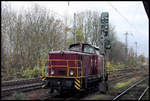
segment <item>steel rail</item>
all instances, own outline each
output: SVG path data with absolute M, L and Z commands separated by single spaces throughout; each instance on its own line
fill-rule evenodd
M 18 85 L 27 84 L 40 82 L 41 80 L 41 78 L 36 78 L 32 79 L 22 80 L 8 81 L 3 81 L 2 84 L 2 89 L 4 87 Z
M 142 100 L 141 99 L 145 94 L 149 88 L 149 86 L 148 86 L 141 95 L 138 100 Z
M 120 94 L 115 97 L 115 98 L 112 99 L 115 100 L 116 100 L 122 96 L 131 89 L 142 82 L 148 78 L 148 77 L 145 78 L 137 82 L 124 91 Z
M 108 80 L 108 83 L 112 83 L 113 80 L 113 84 L 115 82 L 117 82 L 123 78 L 128 78 L 132 76 L 133 78 L 133 74 L 128 75 L 119 77 L 117 77 L 115 79 Z M 54 95 L 48 95 L 41 97 L 40 96 L 40 100 L 44 100 L 51 99 L 53 100 L 58 97 L 55 97 L 55 93 Z M 66 98 L 63 97 L 62 99 L 65 100 L 74 100 L 75 97 L 76 99 L 76 95 Z M 78 98 L 80 99 L 80 97 L 83 98 L 87 96 L 88 95 L 89 95 L 89 94 L 87 91 L 84 96 L 84 94 Z M 96 91 L 96 93 L 92 94 L 93 95 L 95 95 L 97 92 L 98 94 L 100 93 Z M 91 96 L 91 92 L 89 89 L 90 93 Z M 92 88 L 91 90 L 93 90 Z M 117 81 L 116 79 L 117 78 Z M 119 80 L 118 81 L 118 79 L 119 79 Z M 61 97 L 60 98 L 61 100 Z M 39 100 L 39 99 L 38 98 L 38 100 Z M 87 93 L 88 93 L 88 94 L 87 94 Z
M 108 83 L 112 84 L 113 83 L 117 82 L 123 79 L 127 79 L 134 76 L 133 74 L 128 74 L 128 75 L 116 77 L 116 78 L 108 80 Z
M 36 83 L 32 84 L 28 84 L 15 87 L 12 88 L 2 89 L 2 92 L 15 90 L 27 88 L 31 87 L 36 86 L 42 85 L 42 83 Z
M 34 89 L 38 89 L 42 87 L 40 86 L 43 84 L 39 83 L 35 83 L 31 84 L 19 85 L 18 85 L 14 87 L 12 85 L 12 89 L 11 87 L 3 89 L 1 91 L 2 94 L 0 95 L 3 97 L 7 96 L 11 94 L 12 94 L 13 91 L 19 91 L 23 92 L 30 91 Z

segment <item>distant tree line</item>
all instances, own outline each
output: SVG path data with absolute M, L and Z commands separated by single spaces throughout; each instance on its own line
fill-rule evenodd
M 55 50 L 66 49 L 70 44 L 74 43 L 73 38 L 73 22 L 71 27 L 67 25 L 64 24 L 64 21 L 56 17 L 58 16 L 55 12 L 49 11 L 47 9 L 36 4 L 32 6 L 33 7 L 29 9 L 22 12 L 23 13 L 18 13 L 12 10 L 10 4 L 7 4 L 3 3 L 1 9 L 2 13 L 1 18 L 1 30 L 2 28 L 1 34 L 2 38 L 1 39 L 1 58 L 2 74 L 8 76 L 12 75 L 18 72 L 22 73 L 25 69 L 32 69 L 35 67 L 39 67 L 40 61 L 40 59 L 47 58 L 48 60 L 48 53 L 53 50 Z M 100 12 L 95 11 L 91 11 L 87 11 L 81 12 L 77 12 L 76 35 L 77 42 L 81 42 L 88 43 L 98 46 L 99 45 L 100 37 Z M 125 44 L 124 44 L 118 40 L 116 36 L 115 27 L 111 24 L 110 23 L 109 35 L 109 39 L 110 39 L 112 43 L 112 47 L 111 49 L 107 51 L 107 60 L 112 62 L 115 63 L 119 62 L 124 64 L 125 62 L 125 51 L 124 53 Z M 132 49 L 131 49 L 128 54 L 131 61 L 130 65 L 134 65 L 135 60 L 134 57 L 134 53 Z M 68 36 L 70 37 L 65 37 Z
M 29 9 L 22 13 L 17 13 L 11 9 L 10 5 L 8 5 L 2 4 L 2 24 L 1 22 L 2 30 L 2 67 L 4 71 L 5 71 L 7 75 L 11 75 L 11 73 L 20 72 L 22 69 L 31 68 L 38 65 L 40 61 L 40 59 L 44 58 L 48 58 L 48 52 L 52 50 L 59 50 L 64 44 L 63 39 L 64 41 L 64 30 L 65 26 L 61 20 L 57 19 L 55 19 L 55 16 L 50 12 L 45 9 L 40 7 L 39 5 L 34 5 L 29 11 Z

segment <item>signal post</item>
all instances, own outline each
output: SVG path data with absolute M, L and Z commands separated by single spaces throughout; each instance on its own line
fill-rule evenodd
M 107 12 L 102 12 L 101 15 L 101 35 L 100 39 L 102 52 L 101 54 L 104 56 L 103 61 L 103 79 L 104 81 L 107 77 L 105 76 L 107 76 L 106 72 L 105 61 L 106 63 L 105 57 L 106 53 L 106 49 L 110 49 L 111 48 L 110 41 L 111 40 L 108 40 L 109 26 L 109 13 Z

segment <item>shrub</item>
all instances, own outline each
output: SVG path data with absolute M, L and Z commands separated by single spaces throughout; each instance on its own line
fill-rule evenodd
M 31 69 L 27 68 L 27 69 L 23 71 L 23 75 L 27 78 L 32 78 L 33 77 L 32 73 L 33 74 Z
M 29 98 L 23 93 L 16 91 L 15 91 L 12 96 L 13 98 L 13 100 L 29 100 Z
M 107 61 L 106 64 L 107 71 L 111 71 L 116 69 L 113 64 L 109 61 Z
M 23 71 L 24 76 L 27 78 L 35 78 L 40 77 L 41 71 L 41 69 L 37 67 L 32 68 L 34 69 L 27 69 Z
M 122 69 L 126 66 L 122 63 L 120 62 L 117 62 L 116 67 L 118 67 L 118 69 Z
M 36 67 L 34 67 L 32 71 L 33 75 L 33 77 L 38 78 L 36 77 L 40 77 L 41 72 L 42 73 L 40 68 Z

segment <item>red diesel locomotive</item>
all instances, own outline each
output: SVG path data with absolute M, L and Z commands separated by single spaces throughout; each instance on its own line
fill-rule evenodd
M 100 91 L 106 92 L 107 86 L 107 77 L 103 63 L 104 62 L 103 59 L 104 59 L 103 55 L 100 54 L 100 52 L 99 48 L 97 48 L 89 44 L 77 43 L 78 44 L 74 44 L 70 45 L 69 50 L 63 51 L 54 51 L 49 53 L 49 57 L 48 62 L 47 61 L 48 66 L 43 66 L 42 73 L 42 79 L 43 85 L 42 83 L 42 88 L 50 88 L 52 93 L 55 90 L 59 91 L 57 92 L 62 92 L 65 90 L 85 90 L 93 86 L 98 87 Z

